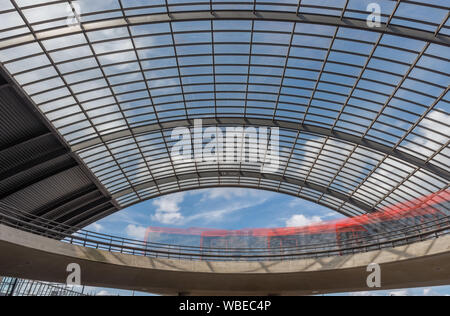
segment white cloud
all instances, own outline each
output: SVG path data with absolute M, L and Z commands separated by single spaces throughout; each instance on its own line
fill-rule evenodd
M 293 215 L 291 218 L 286 221 L 286 226 L 289 227 L 299 227 L 306 226 L 323 222 L 323 220 L 320 216 L 307 217 L 303 215 Z
M 155 213 L 152 217 L 153 220 L 164 224 L 178 224 L 182 222 L 184 218 L 180 211 L 180 205 L 184 200 L 186 194 L 184 192 L 180 193 L 174 194 L 168 196 L 164 196 L 155 200 L 153 203 L 153 205 L 158 207 Z
M 389 293 L 389 296 L 410 296 L 409 292 L 407 291 L 409 290 L 401 290 L 397 291 L 394 291 Z
M 271 193 L 264 191 L 258 190 L 254 190 L 238 188 L 215 188 L 211 189 L 199 191 L 203 196 L 201 202 L 218 200 L 221 199 L 228 200 L 232 200 L 238 198 L 243 198 L 247 201 L 250 199 L 257 199 L 259 198 L 264 199 L 271 195 Z M 194 195 L 198 194 L 198 192 L 191 193 Z
M 264 191 L 228 188 L 218 188 L 191 192 L 190 195 L 201 195 L 200 203 L 214 202 L 212 207 L 208 205 L 200 205 L 196 208 L 202 207 L 207 209 L 188 216 L 183 216 L 180 211 L 180 204 L 183 202 L 186 195 L 185 193 L 180 193 L 160 198 L 153 203 L 158 208 L 152 219 L 161 223 L 167 224 L 184 225 L 194 221 L 203 221 L 207 223 L 222 221 L 232 214 L 241 211 L 263 204 L 270 199 L 272 195 Z M 220 207 L 216 207 L 219 203 Z
M 101 232 L 102 231 L 104 227 L 100 224 L 96 223 L 91 224 L 88 228 L 87 226 L 86 230 L 88 230 L 97 232 Z
M 230 200 L 236 197 L 243 197 L 247 195 L 250 191 L 249 190 L 245 190 L 234 188 L 214 188 L 216 189 L 211 189 L 203 191 L 203 196 L 202 201 L 219 199 L 223 199 Z
M 116 225 L 116 224 L 127 225 L 131 224 L 134 225 L 138 225 L 144 221 L 148 219 L 148 215 L 135 212 L 134 213 L 132 209 L 126 209 L 115 213 L 112 215 L 102 220 L 102 223 L 106 223 Z
M 441 147 L 449 141 L 450 129 L 447 123 L 450 119 L 450 114 L 437 111 L 431 111 L 423 120 L 413 132 L 417 135 L 401 144 L 405 147 L 401 148 L 401 149 L 414 155 L 420 154 L 429 157 L 433 156 Z M 443 165 L 447 165 L 450 163 L 450 159 L 442 155 L 437 155 L 432 160 L 432 162 Z
M 104 290 L 100 291 L 100 292 L 95 295 L 97 296 L 112 296 L 112 294 L 105 290 Z
M 236 204 L 231 205 L 224 208 L 215 210 L 207 211 L 202 212 L 191 216 L 186 219 L 186 222 L 188 222 L 196 220 L 203 220 L 207 222 L 216 222 L 220 221 L 224 219 L 226 215 L 229 215 L 237 211 L 251 207 L 255 206 L 257 205 L 252 204 L 240 205 L 240 203 L 236 203 Z
M 391 291 L 374 291 L 370 292 L 366 291 L 364 292 L 360 292 L 350 293 L 351 296 L 443 296 L 437 291 L 435 290 L 439 288 L 440 287 L 435 287 L 437 288 L 428 288 L 406 289 L 399 289 Z
M 226 200 L 220 203 L 223 207 L 201 212 L 186 218 L 186 222 L 197 220 L 203 220 L 209 223 L 212 222 L 216 222 L 224 220 L 228 216 L 239 211 L 243 211 L 257 206 L 263 204 L 269 200 L 273 195 L 272 193 L 260 190 L 255 190 L 235 188 L 217 188 L 200 191 L 203 196 L 202 197 L 201 202 L 211 201 L 217 204 L 217 200 Z
M 423 288 L 421 293 L 420 294 L 420 289 L 406 289 L 395 291 L 390 292 L 388 296 L 441 296 L 441 294 L 440 294 L 432 288 Z
M 372 296 L 372 294 L 370 292 L 366 291 L 364 292 L 358 292 L 350 293 L 350 296 L 361 297 Z
M 176 193 L 178 194 L 167 195 L 169 196 L 164 196 L 158 199 L 153 202 L 153 205 L 158 207 L 156 211 L 163 212 L 174 213 L 180 211 L 180 206 L 178 205 L 184 201 L 185 193 Z
M 146 228 L 142 226 L 140 226 L 129 224 L 126 228 L 126 233 L 128 237 L 133 239 L 140 240 L 144 240 L 145 238 L 146 232 Z
M 180 224 L 184 221 L 184 216 L 180 213 L 172 213 L 156 212 L 154 216 L 152 216 L 152 219 L 163 224 L 172 225 Z
M 434 288 L 426 288 L 424 289 L 423 290 L 423 295 L 421 296 L 442 296 L 442 294 L 441 294 L 433 289 Z M 445 295 L 448 296 L 450 295 Z
M 289 208 L 296 211 L 305 210 L 310 214 L 317 214 L 323 218 L 323 220 L 328 219 L 326 220 L 331 220 L 343 218 L 343 215 L 335 211 L 330 211 L 330 208 L 316 203 L 305 200 L 301 198 L 293 198 L 289 201 L 288 206 Z
M 184 216 L 181 211 L 181 205 L 184 201 L 187 193 L 182 192 L 159 198 L 152 203 L 157 207 L 156 211 L 152 217 L 152 220 L 167 225 L 177 225 L 186 224 L 190 222 L 200 220 L 208 223 L 221 221 L 229 215 L 238 211 L 243 210 L 260 205 L 267 201 L 272 196 L 266 192 L 254 190 L 249 190 L 229 188 L 218 188 L 191 192 L 190 195 L 201 195 L 200 203 L 213 202 L 215 203 L 212 209 L 201 211 L 189 216 Z M 225 200 L 222 207 L 216 208 L 217 200 Z

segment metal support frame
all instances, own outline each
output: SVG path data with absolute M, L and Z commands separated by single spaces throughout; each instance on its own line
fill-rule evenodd
M 73 214 L 78 214 L 84 210 L 89 206 L 95 204 L 107 202 L 111 203 L 111 200 L 106 198 L 98 193 L 98 191 L 94 191 L 92 192 L 97 193 L 92 197 L 89 196 L 93 194 L 88 194 L 84 196 L 83 197 L 82 199 L 78 199 L 77 206 L 66 210 L 55 217 L 56 222 L 57 221 L 62 218 L 64 218 L 68 216 L 73 216 Z
M 48 140 L 46 139 L 50 137 L 53 135 L 49 132 L 47 131 L 39 135 L 34 135 L 31 137 L 25 140 L 12 144 L 7 145 L 2 148 L 0 148 L 0 156 L 7 152 L 7 151 L 14 150 L 21 147 L 25 147 L 33 143 L 34 143 L 42 141 L 44 142 Z
M 26 162 L 26 163 L 20 166 L 15 167 L 15 168 L 4 173 L 0 175 L 0 179 L 4 180 L 11 177 L 15 176 L 20 173 L 27 171 L 41 164 L 57 158 L 67 154 L 67 150 L 63 148 L 59 148 L 55 150 L 46 154 L 45 156 L 36 158 Z
M 375 211 L 374 207 L 365 203 L 349 197 L 344 194 L 329 188 L 318 185 L 313 183 L 301 181 L 292 177 L 275 175 L 273 174 L 260 174 L 262 173 L 239 170 L 234 171 L 230 170 L 225 170 L 221 171 L 217 170 L 217 171 L 200 172 L 196 173 L 180 174 L 179 175 L 160 179 L 142 184 L 135 187 L 136 192 L 156 185 L 160 186 L 165 184 L 176 183 L 176 181 L 193 179 L 229 177 L 241 177 L 275 181 L 294 185 L 303 188 L 308 188 L 318 192 L 326 194 L 336 198 L 342 201 L 347 202 L 364 211 L 369 212 Z M 132 189 L 128 189 L 113 195 L 113 198 L 122 196 L 133 191 Z M 344 215 L 349 216 L 349 213 Z M 291 194 L 289 194 L 295 196 L 297 195 Z
M 110 194 L 86 166 L 81 160 L 78 155 L 70 151 L 70 148 L 63 138 L 51 123 L 47 119 L 43 113 L 35 106 L 32 101 L 29 97 L 20 86 L 9 74 L 4 65 L 0 63 L 0 78 L 3 78 L 8 82 L 4 85 L 13 90 L 23 102 L 25 106 L 35 114 L 40 120 L 48 129 L 50 134 L 54 136 L 61 144 L 64 148 L 64 153 L 69 153 L 71 157 L 75 160 L 83 171 L 95 185 L 98 190 L 105 196 L 110 198 Z M 119 205 L 113 200 L 112 202 L 118 211 Z M 47 133 L 41 136 L 47 137 Z M 62 155 L 62 151 L 58 155 Z
M 10 285 L 10 290 L 8 292 L 7 296 L 11 296 L 10 297 L 14 296 L 14 292 L 15 293 L 18 282 L 18 280 L 19 279 L 15 278 L 11 286 Z
M 41 171 L 39 175 L 35 177 L 28 179 L 20 183 L 20 186 L 14 186 L 10 187 L 7 191 L 2 193 L 0 196 L 0 200 L 14 193 L 22 190 L 30 186 L 38 183 L 48 178 L 55 176 L 68 170 L 78 166 L 78 165 L 74 160 L 69 158 L 61 163 L 56 164 L 51 167 L 53 168 L 43 171 Z M 25 170 L 26 172 L 40 165 L 36 165 L 29 169 Z M 20 173 L 20 172 L 13 175 L 13 178 Z M 42 162 L 45 163 L 49 161 L 49 160 Z M 62 156 L 57 156 L 56 159 Z
M 90 204 L 81 207 L 77 210 L 77 214 L 75 215 L 68 215 L 64 218 L 60 218 L 60 219 L 63 223 L 67 225 L 74 226 L 76 222 L 84 219 L 92 214 L 95 214 L 104 209 L 107 207 L 107 209 L 111 208 L 111 200 L 106 199 L 108 198 L 103 197 L 91 202 Z
M 110 28 L 153 23 L 176 22 L 212 20 L 244 20 L 267 21 L 279 21 L 301 23 L 326 25 L 351 28 L 410 38 L 427 42 L 443 45 L 450 45 L 450 37 L 448 36 L 406 27 L 383 24 L 379 27 L 372 28 L 368 26 L 366 21 L 352 18 L 342 18 L 339 16 L 334 16 L 315 14 L 298 14 L 289 12 L 230 10 L 221 10 L 212 12 L 208 11 L 190 12 L 172 12 L 169 14 L 154 14 L 134 16 L 125 18 L 112 18 L 94 22 L 88 22 L 82 23 L 83 28 L 87 31 L 101 30 Z M 71 27 L 60 27 L 47 31 L 35 32 L 36 39 L 41 40 L 82 33 L 81 27 L 76 26 Z M 6 40 L 0 41 L 0 48 L 12 47 L 36 41 L 33 36 L 26 35 L 11 38 Z
M 36 210 L 34 213 L 39 216 L 46 216 L 46 214 L 58 208 L 63 207 L 79 197 L 81 196 L 79 195 L 84 195 L 94 190 L 95 186 L 93 184 L 74 192 L 58 201 L 54 201 L 53 203 L 46 205 L 40 209 Z
M 347 203 L 363 211 L 370 212 L 390 196 L 418 171 L 425 171 L 432 174 L 436 181 L 450 181 L 450 172 L 448 168 L 440 167 L 432 160 L 448 146 L 448 142 L 432 155 L 427 159 L 421 159 L 420 153 L 416 156 L 399 149 L 408 136 L 413 133 L 441 101 L 448 102 L 445 98 L 448 91 L 448 87 L 442 94 L 431 106 L 405 98 L 398 99 L 427 109 L 418 120 L 411 122 L 405 119 L 406 123 L 411 123 L 410 127 L 404 129 L 404 134 L 396 144 L 386 141 L 393 146 L 382 144 L 383 137 L 370 137 L 369 133 L 375 125 L 399 90 L 403 88 L 410 93 L 416 93 L 412 88 L 404 88 L 403 84 L 416 67 L 422 70 L 427 70 L 418 64 L 422 57 L 430 57 L 427 51 L 431 44 L 450 46 L 450 37 L 440 30 L 448 30 L 447 22 L 449 15 L 441 23 L 434 23 L 423 21 L 424 25 L 429 26 L 434 31 L 425 31 L 403 25 L 398 25 L 398 20 L 406 21 L 412 24 L 418 22 L 412 18 L 399 16 L 397 12 L 400 6 L 400 1 L 397 2 L 392 13 L 384 16 L 388 21 L 379 27 L 369 27 L 365 20 L 347 17 L 347 13 L 365 13 L 361 11 L 348 9 L 348 0 L 337 16 L 331 15 L 303 13 L 302 9 L 306 7 L 323 9 L 323 7 L 299 3 L 292 5 L 297 8 L 296 12 L 271 11 L 259 10 L 255 0 L 253 10 L 214 10 L 214 3 L 210 3 L 209 11 L 190 11 L 176 10 L 172 8 L 190 4 L 169 4 L 168 0 L 163 6 L 153 5 L 140 7 L 140 9 L 162 7 L 167 13 L 132 15 L 128 12 L 134 8 L 125 8 L 119 0 L 120 9 L 110 9 L 107 13 L 119 13 L 113 18 L 102 18 L 98 21 L 94 16 L 100 12 L 87 13 L 92 17 L 87 22 L 79 21 L 79 25 L 68 27 L 57 27 L 42 30 L 41 24 L 50 21 L 33 22 L 27 19 L 23 11 L 31 8 L 45 6 L 41 4 L 33 6 L 18 6 L 15 0 L 11 0 L 15 8 L 7 11 L 12 12 L 17 11 L 22 18 L 30 33 L 25 35 L 12 36 L 0 41 L 0 49 L 15 47 L 28 43 L 38 43 L 43 52 L 35 54 L 47 56 L 57 73 L 56 78 L 60 78 L 87 118 L 98 137 L 77 144 L 78 139 L 72 142 L 64 140 L 65 135 L 58 132 L 49 118 L 43 120 L 55 136 L 64 143 L 66 148 L 104 195 L 111 198 L 107 188 L 109 183 L 104 180 L 100 181 L 78 155 L 98 145 L 105 144 L 121 139 L 132 138 L 137 146 L 153 181 L 137 185 L 133 185 L 125 171 L 106 145 L 110 155 L 117 164 L 129 185 L 126 189 L 121 186 L 118 192 L 114 191 L 111 202 L 117 209 L 122 208 L 114 198 L 133 193 L 141 200 L 138 191 L 154 186 L 160 197 L 169 191 L 160 189 L 161 185 L 173 184 L 181 191 L 180 181 L 192 179 L 213 178 L 219 179 L 218 184 L 221 185 L 220 177 L 234 176 L 240 181 L 236 181 L 242 188 L 240 178 L 245 177 L 262 180 L 271 180 L 279 182 L 278 191 L 282 191 L 281 183 L 292 184 L 301 188 L 307 188 L 322 194 L 318 204 L 325 195 L 344 201 L 338 211 Z M 215 111 L 203 118 L 203 126 L 219 126 L 224 125 L 280 127 L 291 132 L 297 133 L 297 139 L 301 132 L 323 137 L 327 140 L 321 144 L 320 154 L 315 157 L 315 162 L 306 179 L 300 180 L 286 177 L 286 171 L 281 175 L 269 175 L 241 170 L 242 166 L 231 171 L 227 170 L 227 175 L 218 166 L 216 171 L 199 172 L 195 163 L 195 172 L 184 174 L 178 174 L 169 154 L 167 162 L 171 166 L 173 173 L 172 177 L 158 178 L 153 176 L 151 165 L 146 160 L 152 157 L 146 157 L 136 138 L 147 133 L 158 132 L 162 133 L 172 128 L 193 126 L 186 102 L 184 87 L 189 86 L 184 84 L 180 64 L 178 59 L 185 56 L 179 56 L 172 26 L 174 22 L 211 21 L 212 64 L 214 77 L 214 100 L 208 100 L 214 102 Z M 134 53 L 139 67 L 139 72 L 143 74 L 145 70 L 142 64 L 143 60 L 138 53 L 141 48 L 137 47 L 130 26 L 152 24 L 156 23 L 169 23 L 172 40 L 172 46 L 175 52 L 176 66 L 180 82 L 179 86 L 184 103 L 184 116 L 175 116 L 171 122 L 162 122 L 158 116 L 157 106 L 162 104 L 155 104 L 152 99 L 152 90 L 147 80 L 143 80 L 146 89 L 136 90 L 130 92 L 140 92 L 147 91 L 156 117 L 156 122 L 148 120 L 143 126 L 135 127 L 128 120 L 120 103 L 120 98 L 124 93 L 114 92 L 114 88 L 121 85 L 112 83 L 99 62 L 99 57 L 106 54 L 97 54 L 94 48 L 95 44 L 111 41 L 93 41 L 88 37 L 88 32 L 120 28 L 127 28 L 128 36 L 132 43 L 132 48 L 123 51 Z M 90 117 L 83 108 L 75 93 L 58 68 L 59 63 L 53 59 L 52 54 L 64 48 L 50 50 L 45 47 L 43 40 L 54 39 L 75 34 L 83 35 L 102 73 L 101 79 L 105 80 L 113 98 L 125 123 L 124 130 L 107 133 L 99 133 L 94 122 L 97 117 Z M 277 119 L 277 112 L 290 55 L 289 51 L 293 45 L 293 39 L 296 32 L 296 26 L 303 24 L 325 25 L 335 27 L 334 34 L 321 70 L 302 120 L 288 121 L 290 117 L 282 116 Z M 406 47 L 397 47 L 405 53 L 415 54 L 415 60 L 412 64 L 404 60 L 399 60 L 397 64 L 410 68 L 398 85 L 389 84 L 390 88 L 395 88 L 391 94 L 387 94 L 381 91 L 376 91 L 376 85 L 382 82 L 374 80 L 367 80 L 375 85 L 374 90 L 362 88 L 361 91 L 389 97 L 386 103 L 382 102 L 380 110 L 368 126 L 367 130 L 359 136 L 352 135 L 352 128 L 345 132 L 337 126 L 347 107 L 353 107 L 363 111 L 363 106 L 357 104 L 348 105 L 366 70 L 375 70 L 368 66 L 373 59 L 380 60 L 387 59 L 382 56 L 374 56 L 379 46 L 391 48 L 397 48 L 388 44 L 381 44 L 384 34 L 422 41 L 426 45 L 419 53 Z M 230 117 L 222 117 L 218 115 L 217 106 L 215 45 L 214 34 L 214 21 L 238 20 L 252 21 L 252 25 L 249 58 L 244 118 Z M 263 115 L 259 118 L 248 118 L 247 105 L 249 98 L 250 72 L 255 21 L 266 21 L 289 22 L 293 24 L 287 56 L 273 56 L 281 58 L 286 58 L 277 96 L 277 100 L 272 120 Z M 331 52 L 343 53 L 343 51 L 334 48 L 335 41 L 341 39 L 338 35 L 339 30 L 347 28 L 355 29 L 379 34 L 378 41 L 373 43 L 369 41 L 355 40 L 355 42 L 373 45 L 370 55 L 357 51 L 351 53 L 356 56 L 367 58 L 364 66 L 359 74 L 350 94 L 346 95 L 335 93 L 340 97 L 345 96 L 347 100 L 341 107 L 332 127 L 314 125 L 314 121 L 309 122 L 306 118 L 313 111 L 309 111 L 316 92 L 331 92 L 319 89 Z M 390 156 L 405 163 L 405 170 L 414 167 L 415 171 L 403 176 L 397 185 L 393 185 L 388 194 L 383 194 L 383 198 L 376 204 L 372 205 L 362 202 L 355 197 L 356 193 L 376 171 Z M 380 154 L 384 158 L 357 187 L 355 191 L 347 195 L 330 188 L 358 147 L 367 149 L 372 153 Z M 336 140 L 343 144 L 350 144 L 355 146 L 348 157 L 342 163 L 339 170 L 334 176 L 328 186 L 317 185 L 309 182 L 309 178 L 327 144 L 328 140 Z M 39 107 L 43 104 L 35 104 L 32 100 L 38 93 L 27 95 L 24 88 L 17 84 L 14 79 L 9 78 L 7 85 L 13 86 L 18 93 L 26 99 L 28 105 L 35 109 L 41 116 L 45 116 Z M 85 219 L 77 218 L 83 223 L 88 223 L 94 218 L 98 218 L 114 211 L 113 208 L 104 210 L 102 206 L 102 210 L 95 209 L 79 215 L 92 217 Z M 445 89 L 442 85 L 430 82 L 423 78 L 415 78 L 417 82 L 427 84 L 439 89 Z M 430 4 L 421 4 L 406 0 L 401 3 L 410 3 L 442 10 L 446 7 Z M 434 97 L 430 92 L 416 92 L 423 97 L 429 98 Z M 331 63 L 345 66 L 352 65 L 344 60 Z M 395 123 L 385 123 L 386 129 L 395 128 Z M 371 190 L 378 193 L 383 191 L 372 184 Z M 398 75 L 385 69 L 381 71 L 387 75 Z M 444 61 L 449 61 L 445 56 L 433 56 Z M 338 88 L 350 88 L 342 84 L 334 83 Z M 170 151 L 164 136 L 162 140 L 165 144 L 165 150 Z M 386 115 L 391 119 L 403 119 L 394 115 Z M 21 60 L 20 56 L 16 59 L 7 61 L 6 64 Z M 434 68 L 433 73 L 442 75 L 442 71 Z M 364 98 L 356 97 L 360 102 L 371 101 Z M 78 84 L 88 83 L 92 78 L 78 82 Z M 441 131 L 428 128 L 431 131 L 441 135 Z M 294 142 L 291 151 L 291 157 L 297 142 Z M 51 22 L 58 22 L 62 18 L 54 18 Z M 315 62 L 321 60 L 313 58 L 305 58 Z M 320 118 L 327 118 L 326 115 L 315 114 Z M 395 137 L 394 132 L 385 134 Z M 416 115 L 411 110 L 407 115 Z M 7 73 L 2 64 L 1 71 Z M 342 119 L 346 123 L 357 123 Z M 429 147 L 424 146 L 424 150 L 430 150 Z M 48 92 L 59 87 L 43 91 Z M 361 115 L 353 116 L 363 119 Z M 323 82 L 330 85 L 334 82 Z M 195 57 L 207 56 L 199 54 Z M 72 122 L 67 125 L 73 124 L 79 122 Z M 160 71 L 166 70 L 161 67 Z M 72 48 L 79 46 L 75 44 Z M 174 95 L 163 95 L 169 97 Z M 270 95 L 275 93 L 265 93 Z
M 326 137 L 330 137 L 357 145 L 372 149 L 378 152 L 397 158 L 410 164 L 427 170 L 438 176 L 450 181 L 450 171 L 441 168 L 411 155 L 398 150 L 394 150 L 388 146 L 366 139 L 343 132 L 333 130 L 318 126 L 305 124 L 299 124 L 294 122 L 273 120 L 261 118 L 242 118 L 234 117 L 230 118 L 223 117 L 219 118 L 203 118 L 203 126 L 225 126 L 229 125 L 240 126 L 256 126 L 277 127 L 293 131 L 301 132 L 305 132 Z M 75 152 L 81 152 L 89 147 L 101 144 L 105 141 L 108 142 L 133 135 L 138 135 L 152 132 L 168 130 L 179 127 L 190 127 L 194 125 L 193 120 L 178 120 L 165 123 L 147 125 L 134 128 L 130 130 L 125 130 L 109 134 L 102 137 L 102 139 L 96 138 L 72 146 L 71 150 Z
M 105 208 L 100 210 L 97 214 L 90 214 L 85 218 L 79 221 L 80 222 L 73 223 L 74 226 L 80 227 L 84 227 L 88 226 L 93 223 L 117 212 L 117 208 L 113 207 L 108 207 L 110 208 Z
M 55 218 L 56 219 L 60 217 L 68 214 L 75 213 L 79 208 L 84 206 L 87 203 L 89 203 L 98 198 L 102 196 L 100 192 L 93 186 L 89 186 L 73 194 L 72 195 L 70 200 L 65 200 L 61 203 L 55 204 L 51 211 L 46 210 L 38 210 L 40 211 L 35 213 L 44 218 L 51 219 Z M 91 196 L 95 196 L 94 198 Z

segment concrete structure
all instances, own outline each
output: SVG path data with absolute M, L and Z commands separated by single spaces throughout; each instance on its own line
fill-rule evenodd
M 283 193 L 320 204 L 348 217 L 363 215 L 400 203 L 407 204 L 417 199 L 449 188 L 450 131 L 449 92 L 450 18 L 448 2 L 384 1 L 379 26 L 366 23 L 370 13 L 360 0 L 330 1 L 325 4 L 298 1 L 191 1 L 165 1 L 155 4 L 138 1 L 83 1 L 81 9 L 71 1 L 47 1 L 31 4 L 26 1 L 2 1 L 0 15 L 7 25 L 0 30 L 0 210 L 13 210 L 8 224 L 12 224 L 26 212 L 40 218 L 52 220 L 52 224 L 35 232 L 43 235 L 62 225 L 72 232 L 134 204 L 173 193 L 204 188 L 243 187 Z M 3 244 L 9 255 L 0 258 L 4 271 L 31 277 L 63 280 L 55 264 L 77 259 L 88 265 L 85 279 L 91 284 L 128 287 L 165 293 L 181 290 L 191 293 L 221 293 L 207 285 L 222 283 L 227 293 L 268 293 L 261 286 L 262 273 L 245 273 L 276 269 L 263 276 L 265 284 L 279 294 L 360 289 L 361 265 L 345 266 L 345 260 L 367 263 L 371 257 L 333 258 L 328 269 L 305 272 L 306 266 L 320 264 L 322 260 L 291 263 L 233 263 L 236 274 L 220 274 L 230 263 L 173 262 L 123 256 L 70 246 L 12 231 Z M 193 129 L 198 119 L 203 119 L 203 128 L 221 129 L 226 127 L 279 128 L 279 169 L 273 172 L 264 172 L 260 165 L 238 160 L 229 163 L 173 159 L 171 149 L 175 142 L 170 133 L 177 127 Z M 374 255 L 386 258 L 385 273 L 389 275 L 389 287 L 447 282 L 444 272 L 446 255 L 432 255 L 416 245 L 407 248 L 396 258 L 387 250 Z M 443 266 L 439 272 L 419 272 L 419 264 Z M 206 146 L 202 133 L 191 133 L 191 144 Z M 340 269 L 341 279 L 333 286 L 322 281 L 337 275 L 334 269 Z M 193 288 L 178 289 L 182 279 Z M 410 271 L 414 281 L 409 282 L 402 271 Z M 449 205 L 442 205 L 443 214 L 449 214 Z M 199 269 L 194 279 L 191 269 Z
M 379 263 L 382 270 L 382 289 L 391 289 L 445 285 L 450 284 L 450 235 L 440 238 L 402 247 L 348 256 L 290 261 L 266 262 L 213 262 L 158 259 L 114 253 L 76 246 L 38 236 L 0 225 L 0 253 L 9 254 L 0 260 L 0 274 L 62 283 L 66 281 L 68 273 L 64 270 L 71 262 L 81 265 L 81 277 L 83 285 L 126 289 L 171 295 L 181 294 L 189 295 L 306 295 L 371 290 L 366 287 L 366 281 L 369 274 L 366 270 L 370 263 Z

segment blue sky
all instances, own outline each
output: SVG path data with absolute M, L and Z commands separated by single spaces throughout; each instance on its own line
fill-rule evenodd
M 169 121 L 186 107 L 190 117 L 212 116 L 215 110 L 208 98 L 216 98 L 219 114 L 224 115 L 232 111 L 244 114 L 251 116 L 269 115 L 286 120 L 303 120 L 307 123 L 328 128 L 335 123 L 338 130 L 367 138 L 390 146 L 399 142 L 398 150 L 448 169 L 448 157 L 440 154 L 448 140 L 449 126 L 437 122 L 448 122 L 448 96 L 441 101 L 421 121 L 417 121 L 450 83 L 450 78 L 441 74 L 450 71 L 450 63 L 439 57 L 449 55 L 450 48 L 433 44 L 426 48 L 424 42 L 388 35 L 383 36 L 370 61 L 367 59 L 379 37 L 379 33 L 320 25 L 294 24 L 286 22 L 248 21 L 198 21 L 154 24 L 89 31 L 85 34 L 75 34 L 40 41 L 47 53 L 36 43 L 0 50 L 0 61 L 71 146 L 109 133 L 155 122 L 154 104 L 161 120 Z M 89 230 L 142 240 L 147 226 L 157 226 L 187 228 L 194 227 L 232 229 L 294 226 L 301 226 L 320 221 L 337 219 L 340 215 L 316 204 L 280 194 L 240 189 L 214 189 L 175 194 L 137 204 L 90 226 Z M 292 147 L 286 131 L 282 136 L 283 169 L 287 175 L 325 185 L 372 205 L 378 205 L 387 191 L 397 201 L 436 191 L 446 184 L 436 176 L 420 171 L 415 176 L 405 162 L 359 148 L 353 154 L 354 147 L 337 140 L 315 135 L 302 135 L 295 145 L 292 159 L 287 159 Z M 136 193 L 126 193 L 128 189 L 150 183 L 154 174 L 158 177 L 188 171 L 208 170 L 210 165 L 188 163 L 171 166 L 168 154 L 160 155 L 165 149 L 166 143 L 153 144 L 163 136 L 157 133 L 91 146 L 77 152 L 108 191 L 123 205 L 149 197 L 158 190 L 147 187 Z M 66 27 L 67 4 L 58 3 L 47 6 L 24 9 L 23 14 L 30 23 L 48 21 L 34 28 Z M 396 15 L 433 22 L 442 21 L 447 11 L 401 3 Z M 81 0 L 81 13 L 120 8 L 117 0 L 91 1 Z M 24 22 L 17 12 L 1 14 L 4 27 L 24 26 Z M 342 9 L 345 0 L 305 0 L 302 4 L 332 5 Z M 350 0 L 348 9 L 365 11 L 370 0 Z M 379 0 L 383 13 L 389 15 L 395 6 L 393 1 Z M 425 54 L 412 69 L 407 80 L 400 81 L 423 49 Z M 136 7 L 148 2 L 143 0 L 122 0 L 125 7 Z M 0 12 L 13 8 L 9 0 L 0 0 Z M 47 1 L 17 0 L 19 7 Z M 340 15 L 340 9 L 333 13 L 303 8 L 304 12 Z M 413 23 L 393 18 L 393 24 L 409 25 Z M 11 31 L 0 29 L 0 38 L 11 36 Z M 121 16 L 122 12 L 117 10 L 101 17 Z M 347 16 L 362 18 L 366 15 L 347 12 Z M 420 29 L 435 31 L 424 24 L 416 24 Z M 345 166 L 336 176 L 331 170 Z M 411 128 L 414 133 L 407 137 L 404 131 Z M 335 31 L 338 37 L 329 51 Z M 298 2 L 294 0 L 282 0 L 280 4 Z M 445 4 L 444 0 L 432 0 L 434 4 Z M 325 155 L 315 158 L 321 147 Z M 326 154 L 334 155 L 332 162 L 326 159 Z M 287 56 L 293 29 L 292 48 Z M 209 1 L 205 0 L 203 8 L 209 9 Z M 39 69 L 30 69 L 30 65 L 39 65 Z M 143 13 L 137 9 L 128 14 Z M 303 114 L 306 108 L 309 102 L 311 109 Z M 47 22 L 60 17 L 60 22 Z M 311 162 L 320 162 L 320 169 Z M 399 46 L 409 51 L 391 48 Z M 362 183 L 358 176 L 368 179 Z M 209 56 L 214 48 L 215 57 Z
M 235 188 L 218 188 L 178 193 L 141 203 L 119 212 L 92 225 L 88 229 L 115 235 L 131 238 L 143 239 L 145 228 L 150 226 L 187 228 L 194 227 L 224 229 L 267 228 L 291 226 L 302 226 L 319 221 L 343 218 L 338 213 L 317 204 L 286 195 L 263 191 Z
M 231 229 L 295 226 L 301 226 L 316 222 L 342 218 L 342 216 L 327 208 L 301 199 L 271 192 L 232 188 L 220 188 L 187 192 L 182 194 L 176 194 L 141 203 L 126 209 L 104 219 L 88 227 L 88 229 L 103 233 L 132 238 L 142 238 L 146 227 L 151 226 L 188 228 L 195 227 Z M 450 295 L 450 287 L 437 287 L 431 288 L 354 293 L 344 293 L 339 295 L 357 296 L 362 295 L 374 295 L 383 296 L 402 295 L 415 296 Z M 88 293 L 94 293 L 120 295 L 131 295 L 133 292 L 107 289 L 87 289 Z M 140 292 L 135 295 L 146 295 Z

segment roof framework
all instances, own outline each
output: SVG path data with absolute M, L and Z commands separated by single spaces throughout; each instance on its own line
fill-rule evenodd
M 74 225 L 79 224 L 86 225 L 96 219 L 117 210 L 117 206 L 108 193 L 97 181 L 86 167 L 70 150 L 64 142 L 51 132 L 51 128 L 44 121 L 33 105 L 28 103 L 14 87 L 14 85 L 7 81 L 4 73 L 0 72 L 0 83 L 3 87 L 0 91 L 0 123 L 2 130 L 0 137 L 0 206 L 12 206 L 17 209 L 59 222 Z
M 152 5 L 139 0 L 79 1 L 82 16 L 74 16 L 76 25 L 67 26 L 67 8 L 78 8 L 73 1 L 51 1 L 3 0 L 0 15 L 6 22 L 0 31 L 0 61 L 14 82 L 51 124 L 55 131 L 84 163 L 121 207 L 170 193 L 199 188 L 223 186 L 249 187 L 281 192 L 317 202 L 348 216 L 356 215 L 448 188 L 450 177 L 449 121 L 450 26 L 448 1 L 378 1 L 382 9 L 382 27 L 370 28 L 366 22 L 368 1 L 355 0 L 311 1 L 307 0 L 257 1 L 152 1 Z M 181 126 L 192 128 L 195 119 L 203 119 L 204 127 L 249 126 L 280 127 L 281 168 L 276 174 L 262 174 L 256 166 L 245 163 L 209 163 L 172 161 L 170 154 L 172 129 Z

